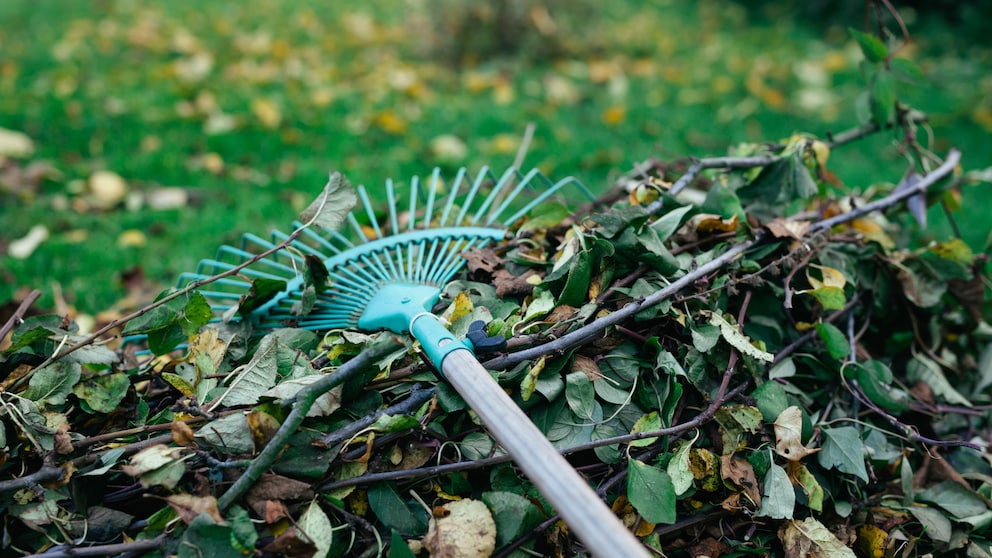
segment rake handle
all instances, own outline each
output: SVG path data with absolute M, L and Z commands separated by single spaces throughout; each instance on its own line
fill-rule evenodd
M 579 473 L 568 462 L 495 381 L 468 349 L 458 349 L 449 353 L 442 361 L 442 372 L 445 377 L 480 418 L 486 427 L 595 557 L 649 557 L 646 549 L 613 513 Z

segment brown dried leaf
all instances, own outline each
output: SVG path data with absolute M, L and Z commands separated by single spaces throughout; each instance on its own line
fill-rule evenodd
M 277 500 L 266 500 L 263 504 L 262 516 L 267 524 L 273 524 L 282 519 L 290 517 L 289 511 L 285 504 Z
M 574 372 L 579 371 L 583 372 L 590 381 L 595 381 L 601 379 L 603 376 L 599 367 L 595 360 L 587 356 L 576 354 L 573 360 L 571 371 Z
M 523 274 L 518 276 L 510 274 L 506 269 L 498 269 L 493 274 L 493 280 L 496 287 L 496 293 L 497 297 L 501 298 L 513 296 L 525 296 L 531 294 L 534 288 L 540 281 L 540 276 L 533 270 L 528 270 Z
M 315 554 L 317 550 L 313 543 L 300 537 L 295 529 L 290 529 L 262 548 L 263 552 L 270 553 L 288 558 L 312 558 Z
M 467 268 L 472 272 L 482 271 L 486 273 L 492 273 L 499 267 L 503 265 L 503 259 L 491 248 L 484 248 L 480 249 L 476 248 L 465 252 L 461 255 L 466 259 Z
M 732 454 L 728 454 L 721 456 L 721 475 L 724 480 L 732 486 L 741 490 L 743 495 L 749 500 L 752 506 L 757 507 L 761 501 L 761 497 L 757 481 L 753 467 L 749 462 Z
M 71 438 L 69 434 L 69 422 L 64 422 L 59 425 L 54 437 L 54 448 L 57 453 L 63 455 L 71 453 L 75 450 L 74 449 Z
M 224 520 L 219 511 L 216 498 L 212 496 L 201 497 L 188 494 L 175 494 L 164 498 L 169 505 L 174 509 L 182 521 L 188 525 L 198 516 L 203 513 L 208 514 L 216 523 L 223 524 Z
M 776 238 L 791 238 L 799 240 L 803 238 L 812 224 L 807 221 L 798 221 L 785 219 L 780 217 L 773 220 L 766 225 L 767 230 Z
M 195 442 L 195 434 L 192 429 L 186 422 L 176 420 L 172 422 L 170 426 L 170 430 L 173 443 L 180 446 L 192 446 Z
M 818 452 L 821 448 L 809 448 L 803 445 L 801 440 L 802 434 L 802 411 L 796 406 L 791 406 L 780 413 L 774 424 L 774 430 L 776 438 L 775 453 L 791 461 L 797 462 L 811 454 Z

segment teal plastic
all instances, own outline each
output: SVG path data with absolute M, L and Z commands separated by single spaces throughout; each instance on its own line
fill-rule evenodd
M 456 339 L 430 310 L 439 298 L 440 291 L 438 287 L 405 283 L 395 283 L 382 286 L 368 303 L 358 322 L 358 328 L 366 330 L 375 330 L 386 329 L 398 333 L 412 333 L 420 342 L 424 351 L 440 374 L 444 359 L 451 351 L 458 349 L 472 350 L 472 344 Z
M 435 367 L 439 376 L 443 379 L 443 363 L 446 357 L 455 350 L 464 349 L 471 351 L 472 347 L 470 343 L 457 339 L 440 321 L 435 315 L 427 313 L 422 313 L 414 318 L 411 332 L 420 342 L 424 351 Z
M 395 283 L 382 286 L 368 302 L 365 310 L 359 318 L 357 325 L 360 329 L 373 331 L 382 329 L 386 329 L 398 333 L 406 333 L 410 331 L 411 320 L 418 314 L 429 312 L 440 296 L 440 289 L 434 286 L 405 283 Z

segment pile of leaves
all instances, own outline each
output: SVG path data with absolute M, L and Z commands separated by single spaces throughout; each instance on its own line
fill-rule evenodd
M 480 356 L 497 380 L 647 546 L 664 556 L 912 556 L 930 553 L 990 556 L 992 468 L 987 449 L 992 371 L 984 257 L 957 239 L 909 249 L 901 232 L 924 218 L 926 205 L 948 203 L 962 187 L 989 174 L 960 171 L 956 150 L 940 160 L 914 143 L 920 115 L 890 100 L 892 81 L 913 66 L 892 63 L 882 42 L 858 37 L 873 68 L 868 123 L 850 133 L 821 138 L 801 133 L 775 143 L 739 145 L 728 157 L 642 164 L 590 206 L 549 203 L 514 225 L 504 242 L 465 254 L 467 267 L 434 308 L 460 336 L 477 320 L 508 343 Z M 217 321 L 193 284 L 85 337 L 63 317 L 47 315 L 21 319 L 30 300 L 0 332 L 11 337 L 0 355 L 0 485 L 4 551 L 54 556 L 135 554 L 193 556 L 477 556 L 574 555 L 584 549 L 451 388 L 437 379 L 411 339 L 388 332 L 253 330 L 250 321 Z M 848 142 L 887 129 L 896 131 L 915 164 L 902 176 L 862 189 L 839 183 L 827 164 Z M 252 308 L 266 295 L 260 287 L 245 294 L 240 307 Z M 319 262 L 310 261 L 309 280 L 321 277 Z M 119 338 L 136 334 L 147 342 L 120 344 Z

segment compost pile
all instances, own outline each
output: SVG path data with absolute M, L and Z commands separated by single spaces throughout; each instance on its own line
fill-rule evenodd
M 727 157 L 641 164 L 592 203 L 547 202 L 515 224 L 505 240 L 464 254 L 468 264 L 435 309 L 459 338 L 480 320 L 488 337 L 508 340 L 479 355 L 486 367 L 645 545 L 666 556 L 910 556 L 931 553 L 989 556 L 991 468 L 988 454 L 992 331 L 987 322 L 985 259 L 956 239 L 910 249 L 908 239 L 930 203 L 941 203 L 981 175 L 960 171 L 955 151 L 923 172 L 882 178 L 872 187 L 840 184 L 826 165 L 844 157 L 841 140 L 798 135 L 778 143 L 740 145 Z M 399 334 L 345 331 L 313 332 L 293 327 L 252 331 L 248 322 L 216 323 L 203 295 L 188 289 L 164 297 L 99 336 L 82 337 L 62 316 L 34 316 L 18 324 L 0 358 L 3 549 L 54 556 L 140 554 L 191 556 L 570 556 L 584 549 L 451 388 L 438 380 L 413 341 Z M 252 308 L 270 294 L 261 282 L 239 301 Z M 308 259 L 307 280 L 318 283 L 327 271 Z M 120 347 L 120 334 L 147 337 Z M 878 129 L 871 124 L 845 141 Z M 277 443 L 271 459 L 259 452 Z

